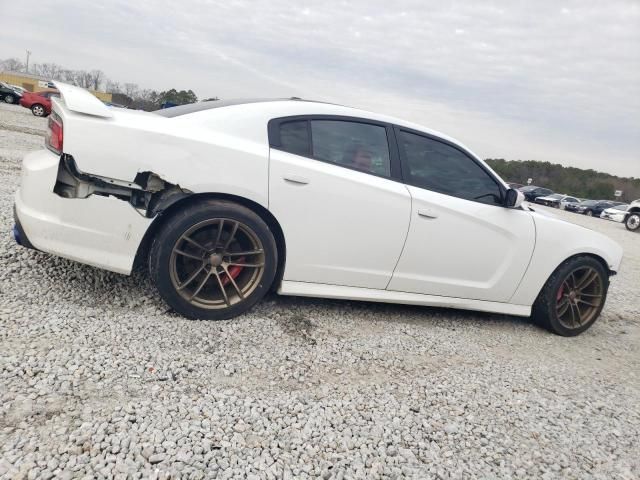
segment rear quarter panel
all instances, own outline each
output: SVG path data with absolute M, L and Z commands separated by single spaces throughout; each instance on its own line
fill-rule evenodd
M 243 196 L 265 206 L 268 201 L 268 143 L 265 123 L 262 132 L 250 127 L 232 133 L 215 130 L 204 123 L 185 118 L 167 118 L 150 113 L 112 109 L 113 118 L 105 118 L 72 112 L 64 108 L 64 104 L 57 101 L 55 109 L 62 117 L 64 128 L 64 152 L 73 156 L 80 171 L 131 183 L 138 172 L 152 171 L 165 180 L 195 193 L 214 192 Z

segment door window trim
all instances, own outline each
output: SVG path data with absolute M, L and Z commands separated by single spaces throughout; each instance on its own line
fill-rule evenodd
M 269 147 L 275 149 L 294 155 L 295 155 L 365 174 L 389 180 L 392 180 L 404 183 L 402 179 L 402 175 L 401 164 L 399 156 L 399 150 L 394 131 L 394 125 L 389 123 L 373 120 L 366 118 L 349 116 L 316 114 L 309 114 L 305 115 L 298 115 L 274 118 L 269 121 L 267 127 L 268 131 Z M 385 128 L 386 135 L 389 152 L 390 172 L 389 176 L 365 171 L 357 168 L 314 157 L 312 153 L 313 147 L 313 138 L 311 128 L 311 121 L 315 120 L 338 121 L 366 124 Z M 307 155 L 296 154 L 283 149 L 280 136 L 280 126 L 284 123 L 292 122 L 295 121 L 306 121 L 309 143 L 309 151 Z
M 476 203 L 504 208 L 503 205 L 506 193 L 506 188 L 498 178 L 480 161 L 471 153 L 455 143 L 438 136 L 398 125 L 394 125 L 394 133 L 396 138 L 397 146 L 399 152 L 402 177 L 404 183 L 422 189 Z M 412 181 L 409 168 L 408 160 L 405 149 L 400 140 L 402 131 L 404 132 L 442 143 L 457 150 L 476 164 L 496 183 L 500 193 L 501 204 L 494 204 L 466 198 L 430 189 L 420 185 Z

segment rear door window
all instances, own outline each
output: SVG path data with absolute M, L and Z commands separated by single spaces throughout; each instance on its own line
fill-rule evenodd
M 378 125 L 350 121 L 332 120 L 311 120 L 312 156 L 317 159 L 362 171 L 382 176 L 390 176 L 390 155 L 386 128 Z
M 280 124 L 280 140 L 282 150 L 299 155 L 310 155 L 311 152 L 308 123 L 306 120 L 298 120 L 294 121 L 290 121 Z

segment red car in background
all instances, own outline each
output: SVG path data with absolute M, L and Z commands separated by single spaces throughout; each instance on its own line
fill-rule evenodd
M 50 114 L 52 105 L 51 100 L 52 97 L 59 97 L 59 91 L 55 90 L 46 90 L 48 91 L 32 92 L 24 92 L 22 97 L 19 102 L 21 106 L 31 109 L 33 115 L 40 117 L 45 117 Z

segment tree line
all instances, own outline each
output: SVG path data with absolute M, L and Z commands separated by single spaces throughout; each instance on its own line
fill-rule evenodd
M 34 63 L 29 65 L 28 73 L 43 77 L 49 80 L 57 80 L 91 90 L 112 93 L 112 103 L 120 104 L 130 108 L 151 111 L 160 109 L 163 104 L 180 105 L 197 102 L 198 98 L 192 90 L 182 90 L 172 89 L 164 91 L 159 91 L 141 88 L 136 83 L 121 83 L 110 79 L 100 70 L 78 70 L 68 69 L 55 63 Z M 26 65 L 20 60 L 16 58 L 0 60 L 0 71 L 26 72 Z M 218 100 L 218 97 L 204 99 L 203 101 Z
M 623 194 L 619 201 L 629 202 L 640 197 L 640 178 L 626 177 L 621 177 L 589 169 L 583 169 L 572 167 L 568 167 L 543 161 L 525 160 L 486 159 L 486 161 L 505 181 L 524 184 L 531 178 L 532 184 L 550 189 L 556 192 L 576 196 L 582 198 L 594 199 L 615 200 L 614 194 L 616 190 L 621 190 Z

